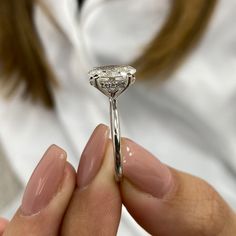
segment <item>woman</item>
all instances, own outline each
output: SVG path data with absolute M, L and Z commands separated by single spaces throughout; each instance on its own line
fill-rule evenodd
M 115 235 L 118 229 L 122 202 L 133 218 L 149 233 L 155 235 L 235 235 L 236 229 L 235 213 L 236 201 L 235 175 L 236 171 L 234 142 L 235 138 L 234 118 L 235 114 L 233 103 L 235 86 L 234 77 L 235 71 L 233 49 L 236 36 L 232 29 L 235 16 L 235 2 L 231 0 L 223 0 L 218 2 L 213 18 L 209 20 L 217 1 L 182 0 L 170 1 L 141 0 L 109 1 L 87 0 L 79 11 L 76 2 L 62 1 L 16 1 L 2 0 L 0 4 L 1 14 L 0 48 L 2 80 L 5 84 L 3 92 L 14 92 L 8 101 L 2 96 L 0 103 L 0 139 L 3 151 L 2 161 L 6 167 L 1 169 L 1 175 L 10 179 L 1 190 L 6 207 L 2 207 L 2 216 L 10 217 L 17 207 L 21 205 L 10 223 L 1 220 L 0 226 L 5 235 L 56 235 L 61 233 L 67 235 Z M 139 145 L 128 139 L 123 140 L 122 149 L 124 157 L 124 179 L 119 189 L 113 178 L 112 156 L 107 127 L 103 125 L 97 126 L 84 150 L 87 136 L 99 122 L 108 123 L 108 106 L 106 98 L 89 86 L 87 72 L 90 68 L 102 64 L 131 64 L 138 68 L 140 81 L 119 99 L 122 124 L 122 134 L 135 140 L 161 159 L 164 163 L 175 168 L 168 167 Z M 118 234 L 123 235 L 145 235 L 124 209 Z M 20 204 L 21 193 L 18 186 L 25 186 L 43 150 L 54 142 L 67 151 L 68 162 L 62 149 L 54 145 L 50 147 L 32 175 Z M 183 65 L 177 67 L 189 50 L 195 46 L 208 22 L 208 31 Z M 76 167 L 83 151 L 75 182 L 75 172 L 69 163 Z M 20 183 L 12 190 L 13 184 L 8 187 L 10 180 L 15 186 L 19 179 Z M 186 174 L 175 169 L 188 172 L 199 177 Z M 164 83 L 158 83 L 161 79 L 169 77 Z M 204 178 L 212 187 L 198 177 Z M 36 28 L 31 20 L 35 20 Z M 220 193 L 222 198 L 213 188 Z

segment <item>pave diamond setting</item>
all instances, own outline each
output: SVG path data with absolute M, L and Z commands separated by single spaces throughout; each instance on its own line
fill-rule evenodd
M 110 98 L 115 98 L 118 96 L 129 87 L 129 85 L 133 84 L 135 81 L 135 77 L 134 75 L 136 71 L 137 70 L 130 66 L 123 66 L 112 65 L 108 66 L 103 66 L 94 68 L 90 71 L 88 73 L 90 77 L 90 84 L 98 89 L 104 94 Z

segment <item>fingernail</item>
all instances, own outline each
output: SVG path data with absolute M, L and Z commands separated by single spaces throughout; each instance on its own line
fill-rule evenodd
M 78 168 L 77 183 L 79 189 L 86 187 L 92 180 L 96 175 L 102 163 L 103 157 L 105 153 L 107 143 L 109 136 L 109 129 L 106 125 L 101 124 L 96 127 L 89 140 L 81 156 L 81 158 L 80 163 Z
M 48 149 L 43 156 L 41 160 L 34 171 L 27 185 L 23 198 L 21 207 L 21 211 L 23 215 L 31 215 L 35 214 L 39 212 L 48 205 L 50 201 L 57 192 L 62 180 L 64 175 L 64 171 L 66 160 L 66 152 L 56 145 L 51 145 Z
M 139 145 L 128 139 L 124 139 L 122 143 L 122 148 L 124 175 L 127 179 L 142 191 L 152 195 L 157 198 L 163 198 L 170 190 L 173 184 L 172 177 L 170 170 L 155 157 L 150 153 Z

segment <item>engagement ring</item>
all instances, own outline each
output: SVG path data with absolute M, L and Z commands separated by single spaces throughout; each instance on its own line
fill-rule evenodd
M 135 82 L 135 78 L 134 74 L 136 73 L 136 69 L 130 66 L 124 66 L 111 65 L 107 66 L 103 66 L 94 68 L 88 72 L 90 79 L 90 84 L 98 89 L 109 98 L 110 104 L 110 111 L 111 133 L 113 143 L 113 147 L 115 164 L 115 176 L 117 181 L 121 181 L 123 172 L 121 148 L 121 141 L 120 128 L 119 115 L 117 107 L 117 97 L 123 92 L 132 84 Z

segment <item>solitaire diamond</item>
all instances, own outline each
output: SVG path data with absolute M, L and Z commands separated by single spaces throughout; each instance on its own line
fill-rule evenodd
M 110 66 L 105 66 L 97 67 L 88 72 L 88 73 L 90 77 L 90 84 L 97 88 L 98 89 L 104 94 L 110 98 L 115 98 L 128 88 L 131 83 L 132 85 L 135 81 L 135 77 L 134 75 L 136 71 L 137 70 L 130 66 L 126 66 L 108 65 Z

